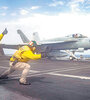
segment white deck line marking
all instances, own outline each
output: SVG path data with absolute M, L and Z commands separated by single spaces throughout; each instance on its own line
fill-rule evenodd
M 78 68 L 72 67 L 68 67 L 70 68 L 64 68 L 54 69 L 50 70 L 40 71 L 38 71 L 42 73 L 55 72 L 61 72 L 68 71 L 81 69 L 85 69 L 90 68 L 90 67 L 76 67 Z
M 47 74 L 53 75 L 66 77 L 76 78 L 83 79 L 90 79 L 90 77 L 80 76 L 71 75 L 65 74 L 60 74 L 52 72 Z
M 78 69 L 74 68 L 72 69 L 67 69 L 69 70 L 66 69 L 58 71 L 54 71 L 52 72 L 44 71 L 43 74 L 41 70 L 41 73 L 32 73 L 34 74 L 30 73 L 29 74 L 27 77 L 33 76 L 37 76 L 47 74 L 52 75 L 52 73 L 58 72 L 65 72 L 66 71 L 77 70 L 81 68 L 76 68 Z M 22 74 L 17 74 L 19 75 L 9 75 L 14 77 L 16 77 L 12 79 L 14 79 L 21 78 L 17 76 L 20 76 Z M 85 80 L 85 76 L 81 76 L 79 77 L 84 77 Z M 81 69 L 87 68 L 85 67 Z M 86 77 L 87 79 L 89 78 L 87 77 Z M 89 68 L 90 68 L 90 67 L 86 67 Z M 65 74 L 60 74 L 63 75 Z M 51 71 L 52 71 L 52 70 L 51 69 Z M 57 74 L 58 73 L 56 73 L 56 74 Z M 73 74 L 73 76 L 74 76 L 74 75 Z
M 90 67 L 81 67 L 75 68 L 76 67 L 69 69 L 68 68 L 63 70 L 53 71 L 54 73 L 57 72 L 62 72 L 75 70 L 81 69 L 85 69 L 90 68 Z
M 42 73 L 55 72 L 60 72 L 69 71 L 73 70 L 82 69 L 90 68 L 90 67 L 76 67 L 78 68 L 72 67 L 68 67 L 70 68 L 62 68 L 49 70 L 41 71 L 31 70 L 28 72 L 36 73 L 41 72 Z M 0 68 L 8 69 L 9 67 L 0 66 Z
M 67 69 L 67 68 L 59 68 L 59 69 L 57 69 L 56 68 L 51 70 L 51 69 L 46 71 L 55 71 L 56 70 L 57 71 L 57 70 Z M 8 69 L 9 67 L 0 66 L 0 68 Z M 69 67 L 69 68 L 75 68 L 75 67 Z M 45 72 L 45 71 L 41 71 L 41 72 Z M 40 71 L 39 71 L 40 72 Z
M 8 67 L 0 66 L 0 68 L 8 69 Z
M 30 77 L 30 76 L 39 76 L 39 75 L 49 74 L 49 75 L 57 75 L 57 76 L 72 77 L 72 78 L 80 78 L 80 79 L 90 79 L 90 77 L 85 77 L 85 76 L 75 76 L 75 75 L 59 74 L 55 72 L 65 72 L 65 71 L 78 70 L 78 69 L 86 69 L 86 68 L 90 68 L 90 67 L 78 67 L 78 68 L 75 68 L 76 67 L 64 68 L 63 69 L 61 68 L 61 69 L 52 69 L 52 70 L 45 70 L 45 71 L 35 71 L 35 70 L 30 70 L 29 75 L 27 77 Z M 21 78 L 17 76 L 21 76 L 21 74 L 18 74 L 18 75 L 10 75 L 10 76 L 14 76 L 14 78 L 11 79 Z M 3 67 L 3 66 L 0 66 L 0 68 L 5 68 L 5 69 L 8 69 L 8 67 Z M 40 72 L 42 72 L 40 73 Z M 32 73 L 31 72 L 32 72 Z M 31 74 L 30 74 L 31 73 Z M 30 76 L 29 75 L 30 75 Z
M 30 70 L 30 72 L 37 72 L 35 73 L 40 72 L 44 73 L 47 72 L 54 72 L 52 71 L 56 72 L 68 69 L 68 68 L 60 68 L 58 69 L 54 69 L 42 71 Z M 0 68 L 8 69 L 9 67 L 0 66 Z M 76 67 L 69 67 L 70 70 L 71 69 Z
M 28 72 L 37 73 L 41 71 L 31 70 Z
M 59 71 L 54 70 L 56 71 L 52 70 L 40 71 L 35 73 L 35 72 L 32 71 L 34 70 L 31 71 L 32 73 L 30 73 L 30 70 L 29 73 L 30 76 L 34 76 L 40 75 L 47 74 L 54 72 L 54 73 L 57 72 L 62 72 L 74 70 L 82 69 L 86 68 L 90 68 L 90 67 L 85 67 L 81 68 L 77 68 L 65 69 L 61 69 L 63 70 L 56 69 Z M 12 76 L 17 76 L 22 74 L 17 74 L 19 75 L 9 75 Z M 33 73 L 35 74 L 33 75 L 31 74 Z
M 30 71 L 30 72 L 35 73 L 39 72 L 41 71 L 31 70 Z M 10 68 L 8 67 L 0 66 L 0 68 L 6 69 Z

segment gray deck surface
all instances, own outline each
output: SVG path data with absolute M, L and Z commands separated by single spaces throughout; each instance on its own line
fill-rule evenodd
M 5 80 L 0 80 L 0 100 L 90 100 L 90 61 L 78 61 L 60 60 L 58 61 L 54 60 L 50 60 L 44 59 L 42 60 L 30 61 L 31 69 L 27 78 L 27 80 L 31 82 L 31 85 L 26 86 L 24 85 L 20 85 L 18 81 L 21 74 L 21 71 L 15 71 L 13 74 L 9 75 L 9 79 Z M 9 66 L 9 60 L 2 60 L 0 57 L 0 73 L 1 73 L 6 70 Z

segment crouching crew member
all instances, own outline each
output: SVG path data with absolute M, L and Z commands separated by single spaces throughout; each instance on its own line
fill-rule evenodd
M 40 59 L 41 58 L 41 54 L 34 54 L 34 52 L 36 48 L 37 45 L 35 41 L 31 41 L 30 43 L 29 41 L 29 44 L 25 46 L 21 46 L 23 47 L 19 48 L 19 51 L 18 49 L 10 59 L 10 65 L 9 69 L 4 72 L 1 76 L 0 79 L 5 79 L 9 77 L 7 76 L 16 70 L 22 70 L 22 74 L 19 80 L 19 83 L 22 85 L 30 85 L 30 83 L 26 81 L 26 78 L 29 72 L 31 66 L 27 63 L 28 61 L 32 59 L 33 60 Z

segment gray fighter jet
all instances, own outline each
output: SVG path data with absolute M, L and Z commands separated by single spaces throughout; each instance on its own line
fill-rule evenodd
M 49 57 L 59 57 L 66 56 L 68 53 L 71 60 L 74 59 L 79 59 L 74 55 L 76 51 L 77 52 L 84 52 L 84 50 L 86 50 L 90 49 L 90 38 L 87 37 L 81 34 L 73 34 L 63 37 L 50 39 L 46 40 L 40 41 L 40 39 L 37 32 L 33 33 L 33 40 L 35 40 L 38 44 L 38 46 L 37 47 L 39 52 L 45 52 L 47 56 L 47 57 L 51 58 Z M 23 42 L 24 43 L 28 43 L 30 41 L 21 30 L 17 30 L 17 31 L 21 38 Z

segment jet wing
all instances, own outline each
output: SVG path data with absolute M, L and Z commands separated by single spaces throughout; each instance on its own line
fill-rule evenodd
M 39 52 L 43 52 L 48 51 L 48 52 L 52 49 L 59 49 L 57 50 L 61 49 L 60 50 L 66 49 L 68 43 L 68 46 L 71 42 L 71 44 L 77 42 L 77 40 L 68 40 L 66 41 L 51 41 L 43 42 L 37 45 L 37 49 Z M 29 44 L 27 43 L 23 43 L 21 44 L 2 44 L 2 48 L 12 49 L 16 49 L 21 48 L 19 47 Z
M 2 48 L 13 49 L 17 49 L 22 46 L 27 45 L 27 43 L 23 43 L 21 44 L 1 44 L 2 46 Z
M 64 43 L 68 43 L 77 42 L 79 41 L 75 39 L 71 40 L 73 39 L 69 40 L 63 41 L 46 41 L 39 43 L 42 44 L 51 44 L 54 43 L 52 44 L 56 43 L 54 44 L 58 43 L 63 44 Z
M 62 50 L 71 49 L 73 47 L 73 43 L 74 44 L 78 41 L 76 40 L 68 40 L 66 41 L 49 41 L 45 42 L 45 41 L 40 43 L 37 47 L 37 51 L 42 52 L 49 52 L 53 50 Z

